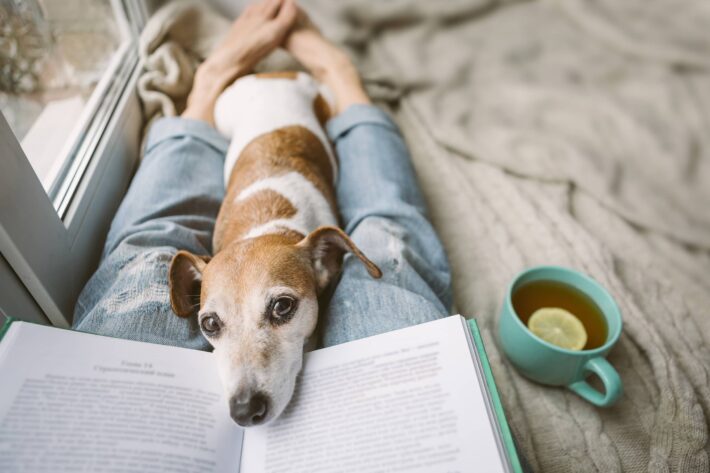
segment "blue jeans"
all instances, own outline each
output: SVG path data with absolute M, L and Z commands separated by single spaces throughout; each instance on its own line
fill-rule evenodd
M 182 319 L 173 314 L 170 306 L 167 274 L 170 260 L 179 248 L 198 254 L 210 254 L 212 234 L 220 204 L 224 196 L 223 163 L 229 142 L 205 122 L 176 118 L 165 118 L 155 123 L 150 130 L 144 158 L 112 223 L 99 267 L 82 291 L 75 310 L 74 329 L 111 336 L 206 350 L 210 347 L 199 331 L 195 318 Z M 383 279 L 375 280 L 352 258 L 346 258 L 341 278 L 329 301 L 322 324 L 323 345 L 328 346 L 432 320 L 449 314 L 451 302 L 450 272 L 444 249 L 426 215 L 425 205 L 403 140 L 396 126 L 385 113 L 373 106 L 354 105 L 328 123 L 327 130 L 336 147 L 340 166 L 337 196 L 343 227 L 360 249 L 383 270 Z

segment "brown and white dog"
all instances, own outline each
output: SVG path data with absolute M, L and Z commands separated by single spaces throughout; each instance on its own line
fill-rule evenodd
M 360 259 L 373 278 L 382 277 L 379 268 L 369 260 L 337 226 L 337 211 L 333 184 L 337 171 L 335 156 L 322 126 L 329 116 L 327 93 L 311 76 L 300 71 L 249 75 L 238 80 L 220 95 L 214 111 L 217 129 L 231 140 L 225 164 L 226 195 L 217 219 L 213 244 L 214 258 L 207 258 L 180 250 L 172 260 L 169 272 L 171 305 L 175 313 L 182 318 L 197 314 L 200 328 L 213 347 L 233 419 L 242 426 L 262 424 L 278 417 L 290 400 L 302 362 L 304 348 L 315 329 L 319 311 L 318 297 L 340 271 L 344 254 L 350 251 Z

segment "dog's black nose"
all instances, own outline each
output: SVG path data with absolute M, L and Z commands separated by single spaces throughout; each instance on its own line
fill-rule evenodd
M 236 423 L 244 427 L 257 425 L 263 422 L 267 418 L 269 400 L 268 396 L 261 392 L 249 393 L 251 392 L 241 392 L 234 395 L 230 401 L 230 415 Z

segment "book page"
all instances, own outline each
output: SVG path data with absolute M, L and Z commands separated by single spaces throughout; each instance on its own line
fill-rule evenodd
M 211 353 L 103 337 L 14 321 L 0 346 L 0 472 L 121 472 L 134 471 L 147 472 L 179 471 L 184 473 L 237 472 L 243 430 L 231 421 Z
M 307 356 L 294 398 L 280 418 L 266 426 L 249 429 L 245 435 L 241 469 L 242 473 L 354 472 L 406 472 L 410 473 L 503 472 L 504 468 L 474 366 L 461 317 L 456 316 L 312 352 Z

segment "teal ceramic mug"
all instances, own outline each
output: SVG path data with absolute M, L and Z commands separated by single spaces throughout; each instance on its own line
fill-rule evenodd
M 588 276 L 567 268 L 552 266 L 540 266 L 523 271 L 513 280 L 506 293 L 499 324 L 499 335 L 504 352 L 516 368 L 525 376 L 539 383 L 555 386 L 566 386 L 580 396 L 595 405 L 603 407 L 609 406 L 618 400 L 622 392 L 622 385 L 619 375 L 605 357 L 620 337 L 622 326 L 621 314 L 613 298 L 602 286 Z M 607 327 L 607 337 L 605 343 L 598 348 L 576 351 L 564 349 L 547 342 L 533 334 L 516 314 L 512 301 L 512 294 L 523 284 L 539 280 L 553 281 L 571 286 L 590 297 L 601 311 L 605 319 Z M 592 373 L 596 374 L 604 384 L 605 392 L 601 392 L 590 385 L 585 379 Z

